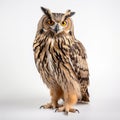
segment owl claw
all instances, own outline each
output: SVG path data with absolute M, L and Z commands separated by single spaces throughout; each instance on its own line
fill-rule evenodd
M 58 109 L 59 108 L 55 109 L 55 112 L 59 111 L 58 110 Z
M 76 112 L 80 113 L 78 109 L 75 109 L 75 113 Z
M 65 115 L 68 115 L 68 111 L 65 111 Z
M 40 105 L 40 109 L 45 107 L 44 106 L 43 104 L 41 107 Z
M 56 109 L 55 112 L 63 112 L 61 111 L 65 112 L 65 109 L 62 107 L 60 107 Z M 62 108 L 62 109 L 61 110 L 61 108 Z
M 53 109 L 58 108 L 62 105 L 57 104 L 50 103 L 40 106 L 40 110 L 41 108 L 48 109 Z
M 68 112 L 77 113 L 75 112 L 80 113 L 78 109 L 74 109 L 72 108 L 68 110 L 70 111 Z
M 40 106 L 40 110 L 41 108 L 48 109 L 53 109 L 55 107 L 50 103 L 48 103 L 48 104 Z
M 68 115 L 69 112 L 76 113 L 74 112 L 78 112 L 79 114 L 79 110 L 77 109 L 71 108 L 68 110 L 65 109 L 65 107 L 60 107 L 56 109 L 55 112 L 58 112 L 56 111 L 60 112 L 64 112 L 65 115 Z

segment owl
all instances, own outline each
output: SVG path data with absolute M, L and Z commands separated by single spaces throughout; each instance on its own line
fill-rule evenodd
M 88 103 L 89 101 L 88 84 L 89 86 L 89 74 L 88 65 L 86 59 L 86 54 L 85 49 L 83 45 L 80 41 L 75 38 L 74 32 L 74 28 L 73 23 L 71 17 L 76 13 L 69 10 L 68 10 L 64 13 L 52 13 L 49 9 L 42 7 L 41 6 L 41 10 L 42 10 L 44 14 L 41 18 L 38 24 L 35 40 L 34 39 L 33 46 L 34 56 L 35 62 L 37 69 L 41 76 L 43 81 L 47 86 L 50 90 L 51 102 L 41 106 L 42 107 L 46 109 L 50 108 L 55 109 L 59 112 L 63 111 L 66 115 L 70 112 L 76 113 L 75 112 L 79 110 L 72 107 L 74 105 L 79 102 L 83 102 Z M 63 99 L 63 104 L 61 105 L 58 104 L 59 99 Z

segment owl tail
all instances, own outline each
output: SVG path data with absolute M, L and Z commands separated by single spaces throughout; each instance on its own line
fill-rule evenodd
M 78 103 L 86 103 L 90 102 L 89 98 L 89 94 L 87 86 L 81 85 L 80 84 L 81 97 L 82 98 L 78 98 Z

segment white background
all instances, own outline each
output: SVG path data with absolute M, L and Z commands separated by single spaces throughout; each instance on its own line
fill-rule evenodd
M 63 119 L 70 120 L 82 120 L 99 119 L 120 120 L 120 75 L 119 63 L 120 59 L 120 0 L 77 0 L 73 1 L 67 0 L 0 0 L 0 120 L 43 120 L 52 120 L 56 119 L 59 120 Z M 73 17 L 76 38 L 80 40 L 84 45 L 86 49 L 88 56 L 87 60 L 89 65 L 90 71 L 90 85 L 89 89 L 91 102 L 87 105 L 77 105 L 74 107 L 79 108 L 80 114 L 76 114 L 70 113 L 67 118 L 63 113 L 55 113 L 54 110 L 49 110 L 39 109 L 39 106 L 46 103 L 50 100 L 49 91 L 42 81 L 35 67 L 32 48 L 32 45 L 35 35 L 38 21 L 43 14 L 40 9 L 40 5 L 46 7 L 50 9 L 54 12 L 65 12 L 68 8 L 77 13 Z

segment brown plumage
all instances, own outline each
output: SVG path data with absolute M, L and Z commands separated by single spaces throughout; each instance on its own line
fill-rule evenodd
M 42 106 L 42 107 L 47 108 L 57 108 L 57 111 L 65 111 L 65 113 L 71 112 L 75 112 L 78 110 L 71 107 L 75 104 L 79 101 L 89 102 L 89 95 L 87 85 L 88 87 L 89 81 L 89 73 L 88 66 L 86 60 L 86 56 L 85 49 L 81 42 L 77 40 L 76 39 L 74 35 L 73 23 L 70 17 L 76 13 L 69 11 L 68 9 L 65 14 L 59 13 L 53 13 L 48 9 L 41 7 L 41 8 L 44 13 L 38 24 L 38 26 L 36 36 L 33 45 L 34 54 L 35 62 L 37 68 L 44 82 L 50 90 L 51 98 L 51 102 L 47 104 Z M 58 105 L 58 101 L 59 99 L 63 99 L 64 103 L 62 106 Z

